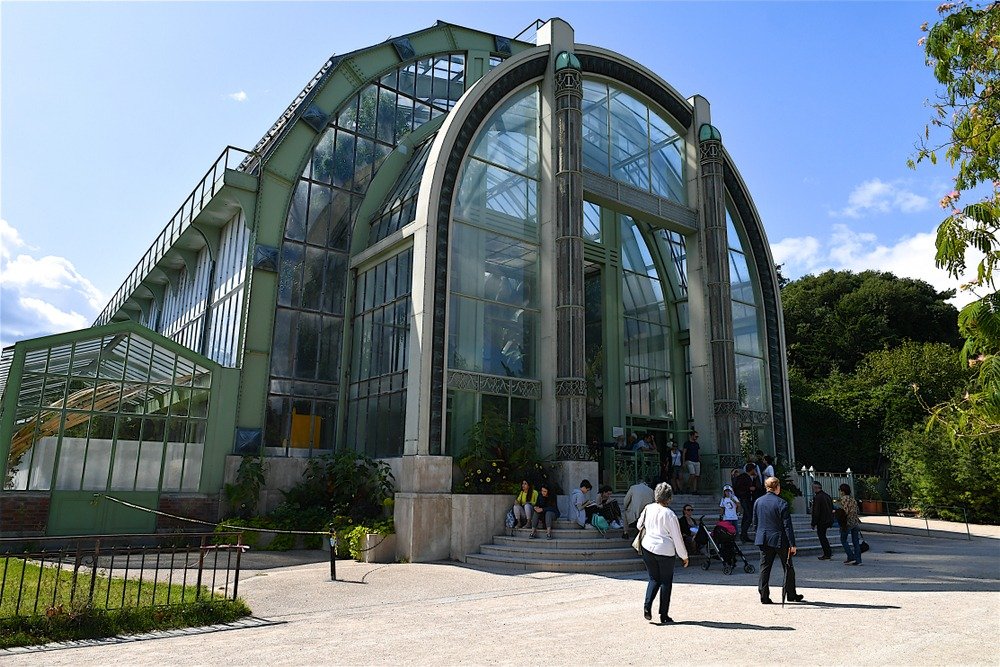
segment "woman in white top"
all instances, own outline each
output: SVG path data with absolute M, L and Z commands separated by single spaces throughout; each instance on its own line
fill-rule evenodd
M 654 598 L 660 593 L 659 615 L 661 624 L 674 622 L 668 615 L 675 561 L 675 555 L 682 559 L 684 567 L 688 566 L 688 554 L 682 537 L 678 520 L 674 512 L 667 507 L 673 496 L 671 486 L 663 481 L 654 490 L 654 502 L 645 507 L 637 522 L 638 528 L 645 531 L 641 541 L 642 556 L 647 569 L 649 579 L 644 604 L 644 617 L 647 621 L 652 619 L 651 609 Z

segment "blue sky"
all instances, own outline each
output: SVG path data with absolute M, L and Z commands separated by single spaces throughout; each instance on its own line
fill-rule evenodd
M 947 166 L 907 169 L 906 163 L 930 113 L 924 103 L 937 89 L 918 42 L 921 22 L 936 20 L 935 2 L 810 2 L 320 3 L 29 3 L 4 1 L 0 9 L 0 343 L 87 326 L 226 144 L 250 149 L 331 54 L 347 52 L 431 25 L 439 19 L 513 37 L 536 18 L 562 17 L 575 27 L 577 40 L 622 52 L 658 73 L 685 96 L 701 94 L 711 102 L 713 117 L 760 210 L 775 257 L 790 278 L 827 269 L 879 269 L 924 279 L 943 290 L 958 285 L 933 267 L 933 231 L 942 214 L 936 202 L 951 189 Z

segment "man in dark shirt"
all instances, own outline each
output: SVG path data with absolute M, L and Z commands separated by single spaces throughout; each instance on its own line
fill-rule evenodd
M 688 484 L 690 493 L 697 495 L 698 483 L 700 475 L 700 446 L 698 440 L 699 436 L 698 432 L 693 430 L 689 435 L 689 439 L 684 445 L 682 449 L 682 460 L 688 472 Z
M 748 532 L 750 524 L 750 519 L 753 515 L 753 508 L 755 501 L 763 494 L 761 481 L 757 474 L 757 467 L 752 463 L 747 463 L 744 467 L 744 472 L 737 476 L 733 485 L 735 494 L 743 509 L 744 515 L 741 524 L 741 541 L 747 543 L 751 541 Z
M 832 551 L 826 535 L 827 531 L 833 524 L 833 502 L 831 497 L 823 491 L 822 486 L 818 481 L 813 481 L 814 500 L 812 505 L 811 526 L 816 530 L 824 554 L 818 560 L 828 560 L 832 558 Z

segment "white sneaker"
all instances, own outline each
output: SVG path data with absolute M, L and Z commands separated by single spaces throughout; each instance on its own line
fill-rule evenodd
M 615 520 L 610 525 L 611 528 L 616 529 L 621 529 L 623 528 L 623 524 L 619 521 Z

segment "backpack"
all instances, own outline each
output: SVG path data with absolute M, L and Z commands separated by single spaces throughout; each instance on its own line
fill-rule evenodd
M 591 520 L 591 524 L 602 534 L 610 529 L 610 525 L 606 518 L 599 514 L 594 514 Z
M 505 526 L 512 534 L 516 524 L 516 520 L 512 506 L 508 511 L 508 512 L 505 518 Z

